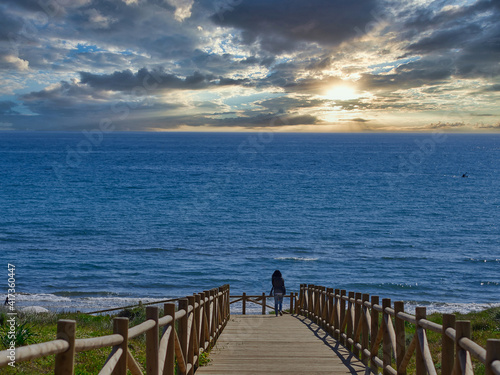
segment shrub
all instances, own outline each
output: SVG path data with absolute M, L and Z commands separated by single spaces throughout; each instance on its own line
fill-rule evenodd
M 13 332 L 10 331 L 10 325 L 3 327 L 2 332 L 0 338 L 2 344 L 5 348 L 9 347 L 11 342 L 14 341 L 17 348 L 18 347 L 34 343 L 36 335 L 32 330 L 33 328 L 26 323 L 28 322 L 23 322 L 25 323 L 15 325 L 15 331 Z

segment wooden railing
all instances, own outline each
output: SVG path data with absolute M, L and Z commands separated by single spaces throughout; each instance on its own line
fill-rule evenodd
M 245 292 L 241 295 L 231 295 L 230 298 L 231 299 L 230 304 L 235 304 L 233 303 L 241 302 L 242 305 L 241 312 L 244 316 L 246 313 L 246 309 L 247 303 L 252 303 L 261 306 L 261 314 L 264 315 L 266 314 L 266 308 L 270 308 L 268 309 L 273 310 L 276 308 L 272 305 L 267 305 L 267 298 L 274 298 L 272 297 L 267 297 L 265 293 L 262 293 L 262 295 L 247 295 Z M 288 295 L 284 295 L 283 298 L 290 298 L 290 312 L 294 313 L 294 304 L 297 299 L 297 293 L 291 293 Z
M 381 305 L 378 296 L 358 293 L 312 285 L 301 284 L 300 291 L 295 312 L 309 318 L 338 340 L 365 363 L 376 375 L 381 368 L 384 375 L 405 375 L 411 358 L 415 356 L 416 375 L 428 374 L 433 375 L 437 374 L 436 366 L 433 361 L 427 338 L 427 331 L 433 331 L 441 335 L 441 375 L 466 375 L 473 374 L 472 357 L 485 365 L 486 375 L 500 375 L 500 340 L 489 339 L 485 349 L 471 340 L 471 326 L 469 321 L 455 321 L 454 314 L 443 314 L 443 325 L 426 320 L 426 307 L 417 307 L 414 316 L 404 312 L 404 302 L 398 301 L 391 307 L 391 299 L 382 299 Z M 409 345 L 406 345 L 405 323 L 415 325 L 415 333 Z M 382 352 L 382 359 L 378 356 Z
M 75 338 L 76 322 L 72 320 L 59 320 L 57 327 L 57 340 L 21 347 L 15 350 L 15 363 L 55 355 L 54 375 L 70 375 L 74 373 L 74 363 L 75 353 L 110 347 L 110 353 L 99 374 L 126 375 L 128 370 L 134 375 L 140 375 L 144 373 L 128 348 L 128 340 L 143 334 L 146 334 L 146 375 L 173 375 L 175 371 L 175 362 L 177 362 L 179 374 L 193 374 L 198 365 L 199 356 L 214 344 L 229 319 L 229 284 L 224 286 L 183 298 L 179 299 L 177 312 L 175 303 L 165 303 L 163 316 L 159 318 L 159 309 L 155 306 L 147 306 L 146 311 L 146 320 L 142 323 L 130 328 L 128 318 L 114 317 L 113 326 L 113 334 L 94 338 L 79 339 Z M 0 368 L 8 366 L 10 350 L 0 351 Z

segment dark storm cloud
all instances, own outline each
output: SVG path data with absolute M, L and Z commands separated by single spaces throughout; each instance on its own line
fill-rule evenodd
M 129 91 L 139 87 L 146 89 L 150 88 L 154 90 L 177 89 L 189 89 L 191 90 L 202 89 L 213 86 L 248 85 L 249 79 L 233 79 L 221 77 L 216 77 L 212 75 L 204 75 L 199 72 L 195 72 L 191 75 L 184 78 L 180 78 L 174 74 L 168 73 L 161 70 L 154 70 L 150 71 L 145 68 L 141 68 L 136 74 L 129 70 L 121 71 L 117 71 L 111 74 L 98 75 L 87 72 L 80 72 L 80 79 L 82 83 L 94 88 L 103 90 L 120 91 Z
M 45 89 L 37 92 L 33 92 L 20 96 L 23 100 L 29 103 L 35 103 L 50 102 L 62 106 L 66 106 L 90 101 L 91 100 L 105 100 L 109 98 L 98 91 L 94 90 L 90 87 L 83 85 L 79 85 L 66 81 L 62 81 L 60 84 L 52 88 Z
M 495 85 L 491 85 L 483 89 L 484 92 L 500 92 L 500 84 L 493 84 Z
M 446 30 L 441 30 L 434 32 L 431 36 L 422 38 L 417 42 L 410 44 L 406 49 L 414 53 L 421 53 L 423 54 L 431 52 L 447 50 L 454 48 L 461 48 L 473 38 L 481 35 L 482 29 L 479 25 L 471 24 L 472 25 L 459 26 Z
M 401 65 L 395 69 L 394 73 L 382 75 L 368 74 L 364 74 L 360 80 L 359 83 L 362 88 L 369 91 L 386 90 L 396 90 L 413 88 L 431 84 L 443 83 L 450 78 L 454 69 L 453 61 L 447 58 L 441 59 L 426 58 L 420 60 Z
M 449 1 L 442 1 L 436 1 L 430 6 L 415 8 L 409 15 L 404 8 L 404 13 L 399 14 L 399 17 L 404 20 L 402 27 L 407 33 L 414 32 L 420 32 L 428 30 L 437 31 L 461 25 L 464 25 L 464 19 L 467 23 L 472 22 L 477 22 L 477 17 L 484 14 L 489 19 L 494 20 L 494 14 L 500 10 L 500 3 L 496 0 L 481 0 L 467 6 L 458 6 L 460 7 L 451 6 L 446 8 L 447 5 L 451 5 Z
M 8 14 L 0 7 L 0 41 L 9 41 L 13 40 L 14 36 L 20 33 L 23 25 L 22 20 L 15 16 Z
M 242 31 L 242 43 L 251 44 L 258 41 L 263 49 L 275 53 L 294 50 L 298 47 L 300 42 L 316 42 L 326 45 L 333 46 L 357 36 L 356 30 L 364 28 L 366 24 L 373 20 L 372 12 L 377 8 L 377 0 L 360 0 L 356 1 L 340 0 L 314 0 L 310 1 L 294 0 L 279 0 L 275 1 L 261 0 L 243 0 L 222 15 L 220 13 L 214 14 L 211 18 L 213 22 L 220 26 L 233 27 Z
M 233 54 L 226 53 L 219 55 L 220 54 L 209 53 L 199 50 L 195 50 L 189 58 L 184 59 L 180 62 L 185 70 L 188 69 L 199 70 L 203 72 L 209 72 L 215 75 L 226 75 L 231 72 L 242 71 L 254 67 L 270 67 L 275 61 L 275 56 L 257 56 L 253 55 L 243 59 Z
M 453 60 L 446 68 L 455 76 L 465 78 L 492 77 L 500 74 L 500 69 L 497 63 L 500 59 L 500 25 L 498 21 L 500 17 L 500 3 L 496 1 L 479 1 L 469 6 L 443 8 L 446 10 L 438 10 L 434 8 L 425 8 L 417 10 L 403 25 L 407 35 L 411 33 L 411 37 L 414 41 L 405 47 L 407 52 L 405 56 L 418 55 L 429 56 L 429 60 L 435 60 L 438 55 L 442 60 L 447 59 Z
M 11 101 L 0 101 L 0 115 L 7 115 L 12 114 L 16 114 L 19 112 L 13 111 L 15 110 L 11 109 L 17 106 L 17 104 Z

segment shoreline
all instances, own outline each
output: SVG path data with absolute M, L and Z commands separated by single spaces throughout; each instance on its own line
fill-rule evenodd
M 122 297 L 118 296 L 108 297 L 96 296 L 74 297 L 58 296 L 50 293 L 36 294 L 23 293 L 17 295 L 16 308 L 19 311 L 27 307 L 39 306 L 55 313 L 79 312 L 86 313 L 110 309 L 114 309 L 119 310 L 133 306 L 161 303 L 166 300 L 175 300 L 179 296 L 166 296 L 162 298 L 142 297 Z M 427 307 L 427 314 L 438 313 L 456 313 L 465 314 L 475 312 L 479 312 L 491 308 L 500 307 L 500 302 L 445 302 L 404 300 L 405 306 L 405 312 L 412 314 L 415 312 L 415 307 Z M 252 303 L 247 303 L 247 313 L 252 314 L 257 314 L 261 312 L 261 307 Z M 231 313 L 237 314 L 241 309 L 241 302 L 231 304 Z M 289 299 L 285 298 L 283 305 L 289 307 Z M 273 301 L 268 300 L 268 305 Z

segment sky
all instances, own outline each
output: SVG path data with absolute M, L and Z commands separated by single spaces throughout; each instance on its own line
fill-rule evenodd
M 261 131 L 328 132 L 500 132 L 500 1 L 438 0 L 307 0 L 3 0 L 0 4 L 0 130 L 147 131 Z

